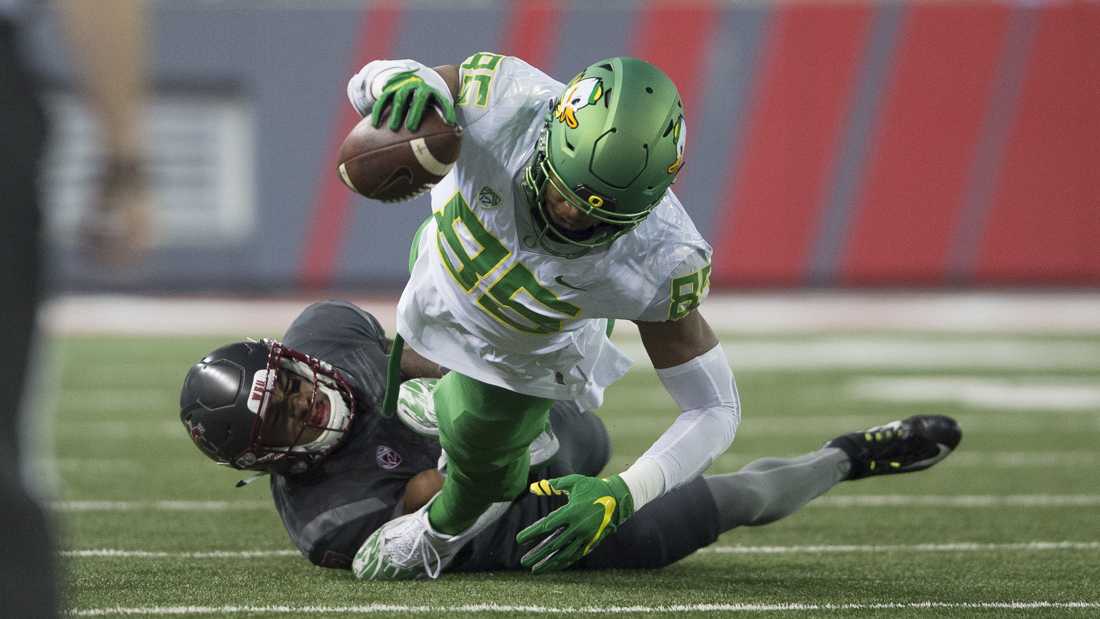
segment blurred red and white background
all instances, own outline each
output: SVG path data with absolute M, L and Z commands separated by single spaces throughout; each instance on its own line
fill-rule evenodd
M 33 59 L 41 74 L 51 85 L 55 135 L 46 177 L 57 291 L 315 295 L 330 288 L 367 296 L 393 294 L 404 282 L 408 239 L 429 210 L 426 197 L 399 206 L 371 203 L 346 191 L 334 174 L 334 148 L 356 119 L 343 94 L 347 76 L 372 57 L 415 57 L 430 65 L 456 62 L 474 51 L 493 50 L 518 55 L 563 81 L 597 58 L 628 53 L 653 61 L 676 79 L 687 105 L 688 163 L 675 189 L 715 249 L 714 290 L 816 287 L 965 288 L 973 286 L 1095 287 L 1100 280 L 1100 4 L 1093 1 L 782 2 L 652 1 L 630 2 L 271 2 L 237 1 L 155 3 L 152 10 L 148 139 L 157 204 L 155 249 L 142 265 L 127 269 L 99 267 L 82 258 L 74 247 L 74 227 L 95 167 L 97 130 L 70 86 L 72 71 L 49 11 L 34 24 Z

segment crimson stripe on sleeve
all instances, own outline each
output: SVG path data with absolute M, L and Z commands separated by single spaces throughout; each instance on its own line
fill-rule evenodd
M 993 200 L 975 274 L 979 280 L 997 283 L 1036 283 L 1097 284 L 1100 277 L 1100 91 L 1100 5 L 1084 3 L 1046 6 L 1040 9 L 1037 38 L 1026 71 L 1020 102 Z
M 549 74 L 553 71 L 552 63 L 560 37 L 561 12 L 560 3 L 550 0 L 517 0 L 511 4 L 510 14 L 505 23 L 500 50 L 502 54 L 516 56 Z
M 870 6 L 863 4 L 836 6 L 794 4 L 777 7 L 761 58 L 761 67 L 746 119 L 738 166 L 725 179 L 727 201 L 718 238 L 714 279 L 722 284 L 745 283 L 790 284 L 802 281 L 817 228 L 817 220 L 825 202 L 827 177 L 838 147 L 858 71 L 860 52 L 865 46 L 874 13 Z
M 354 196 L 339 179 L 336 170 L 339 163 L 337 151 L 344 138 L 361 118 L 347 100 L 342 87 L 335 85 L 333 91 L 339 98 L 335 122 L 332 127 L 325 162 L 311 209 L 312 217 L 307 230 L 300 274 L 300 282 L 304 287 L 312 289 L 324 288 L 330 284 L 342 246 L 345 231 L 349 223 L 349 202 Z M 360 39 L 348 73 L 348 78 L 369 61 L 387 57 L 396 42 L 401 10 L 399 3 L 385 0 L 375 3 L 363 13 Z
M 913 4 L 903 27 L 892 81 L 883 102 L 862 191 L 858 195 L 848 244 L 842 259 L 841 281 L 852 284 L 941 282 L 946 274 L 952 230 L 964 205 L 965 183 L 987 105 L 1011 7 L 994 4 L 930 4 Z

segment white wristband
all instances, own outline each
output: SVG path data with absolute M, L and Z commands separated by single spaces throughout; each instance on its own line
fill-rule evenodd
M 665 490 L 665 481 L 663 472 L 660 466 L 655 460 L 644 457 L 639 459 L 626 470 L 622 472 L 620 476 L 630 491 L 635 511 L 653 499 L 663 494 Z

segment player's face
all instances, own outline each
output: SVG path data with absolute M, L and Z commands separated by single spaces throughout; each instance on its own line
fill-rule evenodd
M 262 440 L 265 445 L 276 447 L 283 447 L 308 443 L 318 438 L 327 424 L 331 414 L 331 405 L 326 394 L 319 391 L 314 399 L 315 388 L 311 381 L 304 379 L 289 370 L 278 370 L 276 385 L 269 404 L 261 431 Z
M 545 194 L 545 199 L 546 210 L 555 225 L 571 232 L 581 232 L 589 229 L 600 223 L 596 219 L 569 204 L 565 198 L 555 187 L 553 183 L 547 183 Z

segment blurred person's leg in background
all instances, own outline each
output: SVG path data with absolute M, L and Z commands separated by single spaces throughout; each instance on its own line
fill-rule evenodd
M 34 412 L 25 408 L 28 362 L 35 336 L 36 311 L 42 290 L 38 174 L 45 138 L 45 118 L 35 89 L 17 48 L 17 29 L 14 17 L 0 14 L 0 195 L 3 217 L 0 227 L 0 290 L 5 340 L 0 360 L 0 595 L 0 614 L 10 617 L 44 617 L 57 615 L 57 591 L 51 530 L 42 508 L 29 493 L 24 478 L 25 460 L 38 455 L 24 452 L 31 443 L 22 436 L 27 420 L 21 417 Z
M 26 435 L 32 416 L 41 413 L 27 405 L 34 400 L 27 393 L 31 353 L 37 336 L 36 317 L 44 289 L 39 180 L 40 166 L 45 143 L 46 123 L 38 88 L 21 53 L 19 36 L 28 3 L 0 1 L 0 215 L 0 315 L 6 336 L 0 360 L 0 616 L 26 618 L 57 616 L 59 605 L 55 550 L 50 523 L 43 509 L 29 490 L 28 460 L 49 455 L 29 453 L 34 443 Z M 129 262 L 143 254 L 148 238 L 149 205 L 141 127 L 144 99 L 146 8 L 144 0 L 112 0 L 102 3 L 83 0 L 63 0 L 53 5 L 66 26 L 77 82 L 83 87 L 89 106 L 99 121 L 105 154 L 101 185 L 84 220 L 90 223 L 83 232 L 96 258 L 108 263 Z
M 145 68 L 147 64 L 147 0 L 108 0 L 104 2 L 81 0 L 62 0 L 56 4 L 69 46 L 71 63 L 85 99 L 99 126 L 103 156 L 98 191 L 83 214 L 80 229 L 82 248 L 96 261 L 109 266 L 131 264 L 141 259 L 149 246 L 152 218 L 146 147 L 144 142 Z

